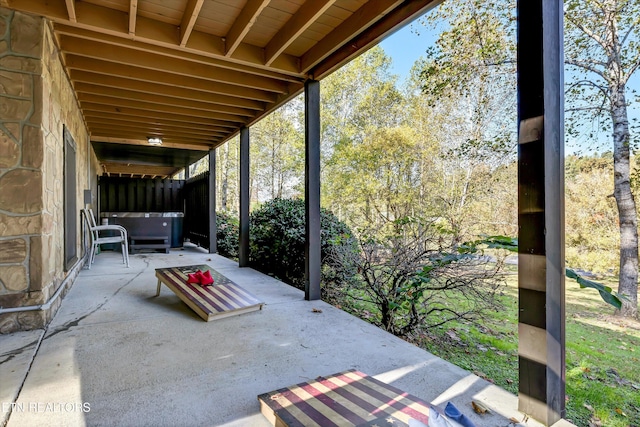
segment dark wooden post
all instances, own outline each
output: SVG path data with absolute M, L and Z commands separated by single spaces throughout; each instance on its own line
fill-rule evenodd
M 249 174 L 250 160 L 249 156 L 250 140 L 249 128 L 243 127 L 240 131 L 240 163 L 239 168 L 240 172 L 239 181 L 239 237 L 239 267 L 245 267 L 249 265 L 249 206 L 250 202 L 249 197 Z
M 305 251 L 305 300 L 317 300 L 321 298 L 320 286 L 321 272 L 321 239 L 320 212 L 320 82 L 308 79 L 305 83 L 305 218 L 306 228 Z
M 552 425 L 565 415 L 565 343 L 564 248 L 564 143 L 563 110 L 564 106 L 563 67 L 563 2 L 559 0 L 518 0 L 518 102 L 519 138 L 518 160 L 519 264 L 519 410 L 548 425 Z
M 190 177 L 190 173 L 189 169 L 190 165 L 188 164 L 187 164 L 184 169 L 184 177 L 185 181 L 189 179 Z
M 209 151 L 209 253 L 217 253 L 217 233 L 216 210 L 216 150 L 214 149 Z

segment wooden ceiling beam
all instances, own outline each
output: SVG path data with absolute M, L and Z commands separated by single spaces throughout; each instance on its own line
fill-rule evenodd
M 206 125 L 218 126 L 231 129 L 237 129 L 238 125 L 234 123 L 230 123 L 225 121 L 197 117 L 190 115 L 184 115 L 173 113 L 163 113 L 128 107 L 116 107 L 107 105 L 84 102 L 83 107 L 83 111 L 89 112 L 100 113 L 105 117 L 113 116 L 121 114 L 133 117 L 139 117 L 148 118 L 156 120 L 171 120 L 188 123 L 194 123 Z
M 73 22 L 77 22 L 77 19 L 75 7 L 75 0 L 65 0 L 68 16 L 70 21 Z
M 432 9 L 439 5 L 444 0 L 430 0 L 426 1 L 412 1 L 404 3 L 388 14 L 337 50 L 315 67 L 309 73 L 317 79 L 321 79 L 340 67 L 358 52 L 365 51 L 369 48 L 381 42 L 385 34 L 388 34 L 395 29 L 407 24 L 420 17 L 425 15 Z
M 164 147 L 166 143 L 176 143 L 178 148 L 185 148 L 180 146 L 180 144 L 187 145 L 198 145 L 211 147 L 217 144 L 218 138 L 214 137 L 208 138 L 204 138 L 185 137 L 178 135 L 162 135 L 163 142 L 162 146 Z M 96 128 L 94 129 L 90 129 L 92 135 L 101 135 L 107 136 L 113 138 L 140 140 L 146 141 L 148 136 L 155 136 L 153 135 L 148 135 L 144 130 L 132 131 L 121 131 L 117 129 Z M 92 136 L 91 140 L 95 140 Z M 149 145 L 147 141 L 146 144 Z
M 132 145 L 149 146 L 147 139 L 118 138 L 102 135 L 95 134 L 90 137 L 91 142 L 102 142 L 119 144 Z M 178 143 L 163 141 L 163 147 L 168 148 L 184 149 L 198 151 L 209 151 L 211 147 L 207 144 L 194 144 Z
M 87 71 L 75 70 L 71 70 L 69 75 L 74 84 L 84 83 L 105 88 L 114 88 L 152 94 L 158 93 L 171 98 L 199 101 L 207 103 L 240 108 L 257 111 L 261 111 L 266 107 L 264 102 L 238 97 L 216 94 L 190 89 L 136 80 L 132 80 L 120 77 L 95 74 Z
M 225 55 L 228 57 L 232 55 L 246 36 L 246 35 L 255 23 L 258 17 L 266 7 L 267 7 L 271 0 L 249 0 L 243 8 L 228 32 L 225 39 L 226 50 Z
M 87 123 L 91 129 L 101 128 L 106 129 L 122 129 L 139 131 L 143 129 L 150 135 L 183 135 L 186 137 L 192 136 L 197 137 L 220 137 L 225 136 L 229 133 L 223 130 L 215 131 L 211 131 L 201 130 L 197 128 L 177 128 L 161 124 L 156 125 L 143 123 L 132 122 L 110 119 L 87 119 Z
M 187 42 L 199 15 L 201 9 L 204 2 L 204 0 L 188 0 L 182 19 L 180 27 L 180 46 L 185 47 Z
M 228 59 L 219 59 L 183 50 L 179 50 L 145 43 L 138 41 L 96 32 L 85 29 L 62 24 L 55 24 L 55 30 L 57 34 L 64 35 L 84 40 L 89 40 L 98 42 L 156 54 L 188 61 L 200 63 L 240 72 L 293 83 L 300 82 L 303 80 L 303 76 L 295 76 L 252 66 L 245 65 L 229 61 Z
M 140 175 L 141 177 L 149 175 L 149 176 L 166 177 L 173 175 L 183 168 L 179 168 L 171 166 L 162 166 L 142 165 L 131 163 L 102 162 L 101 164 L 106 174 L 110 175 Z
M 197 110 L 197 109 L 152 103 L 141 101 L 131 101 L 105 95 L 96 95 L 83 93 L 79 93 L 77 98 L 82 106 L 86 103 L 99 104 L 106 106 L 111 106 L 117 108 L 130 108 L 155 112 L 180 115 L 225 121 L 231 123 L 241 124 L 247 121 L 246 117 L 236 115 L 221 113 L 210 111 Z
M 150 103 L 197 109 L 205 111 L 229 114 L 247 117 L 252 117 L 256 115 L 256 111 L 236 107 L 224 106 L 217 104 L 185 99 L 172 98 L 157 94 L 140 92 L 136 91 L 89 84 L 80 82 L 76 82 L 74 86 L 76 93 L 80 93 L 96 95 L 101 95 L 113 97 L 125 100 L 148 102 Z
M 390 12 L 396 7 L 404 2 L 401 0 L 374 0 L 366 3 L 344 21 L 330 33 L 317 43 L 301 57 L 301 72 L 306 73 L 353 38 Z
M 88 124 L 97 123 L 107 123 L 114 124 L 123 123 L 127 125 L 134 124 L 141 127 L 146 127 L 161 126 L 179 131 L 186 130 L 203 133 L 207 132 L 213 134 L 228 134 L 229 130 L 228 128 L 192 123 L 188 123 L 168 120 L 154 120 L 149 118 L 135 117 L 130 117 L 121 115 L 117 116 L 113 115 L 106 116 L 96 112 L 87 111 L 84 117 Z
M 129 7 L 129 25 L 128 29 L 129 33 L 131 36 L 135 36 L 136 28 L 137 14 L 137 10 L 138 0 L 130 0 Z
M 62 36 L 60 40 L 61 48 L 66 55 L 70 54 L 114 63 L 152 70 L 156 70 L 188 77 L 193 77 L 243 87 L 256 89 L 268 92 L 282 93 L 288 91 L 286 82 L 274 81 L 264 77 L 246 74 L 200 63 L 193 63 L 175 58 L 167 57 L 151 53 L 101 43 Z
M 154 83 L 203 91 L 218 94 L 238 97 L 270 103 L 275 101 L 276 95 L 272 93 L 250 88 L 243 88 L 237 85 L 233 85 L 207 80 L 197 78 L 187 77 L 161 71 L 140 68 L 128 65 L 115 64 L 105 61 L 71 55 L 67 55 L 65 61 L 67 68 L 73 70 L 77 70 L 88 71 L 93 73 L 126 78 Z
M 289 20 L 282 29 L 281 28 L 265 47 L 265 65 L 269 66 L 273 63 L 275 59 L 285 51 L 287 47 L 318 19 L 328 9 L 334 4 L 336 0 L 316 0 L 305 2 L 300 8 Z
M 151 19 L 144 16 L 138 16 L 136 22 L 135 40 L 153 45 L 179 50 L 185 49 L 189 52 L 273 71 L 300 77 L 300 63 L 298 58 L 288 55 L 281 55 L 268 68 L 264 64 L 264 48 L 241 43 L 232 56 L 226 56 L 224 38 L 193 30 L 185 46 L 180 46 L 180 30 L 179 26 Z M 98 32 L 104 34 L 130 39 L 128 12 L 117 10 L 83 1 L 76 4 L 76 14 L 79 19 L 75 22 L 70 22 L 65 5 L 59 1 L 25 0 L 7 0 L 9 8 L 38 15 L 47 16 L 55 22 Z
M 173 139 L 185 141 L 208 141 L 226 136 L 226 134 L 209 134 L 187 133 L 181 131 L 161 130 L 151 129 L 133 126 L 116 125 L 96 123 L 89 127 L 92 133 L 99 133 L 104 134 L 108 132 L 125 132 L 128 134 L 144 133 L 145 136 L 150 137 L 160 137 L 164 140 Z
M 55 21 L 68 21 L 73 24 L 73 21 L 69 21 L 69 15 L 66 2 L 56 1 L 26 0 L 3 0 L 2 4 L 6 7 L 17 10 L 43 16 L 46 16 Z

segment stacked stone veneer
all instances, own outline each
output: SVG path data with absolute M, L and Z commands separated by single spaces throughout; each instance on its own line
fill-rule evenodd
M 49 301 L 68 275 L 64 268 L 63 168 L 64 164 L 63 124 L 68 127 L 77 144 L 77 207 L 83 207 L 82 190 L 89 188 L 88 134 L 71 86 L 62 66 L 49 23 L 42 18 L 0 8 L 0 308 L 30 307 L 45 304 L 47 309 L 0 314 L 0 333 L 39 328 L 45 326 L 57 309 L 60 301 Z M 78 236 L 78 257 L 83 256 Z

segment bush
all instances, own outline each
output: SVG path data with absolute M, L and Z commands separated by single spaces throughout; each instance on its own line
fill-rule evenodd
M 250 242 L 250 261 L 253 267 L 265 273 L 273 276 L 299 289 L 304 289 L 305 281 L 305 205 L 303 200 L 295 199 L 273 199 L 251 213 Z M 336 252 L 336 247 L 341 247 L 340 252 L 358 249 L 350 228 L 327 209 L 321 209 L 321 248 L 322 270 L 322 295 L 324 300 L 332 300 L 335 293 L 347 282 L 355 277 L 357 272 L 347 263 L 338 263 L 327 254 Z
M 237 259 L 239 248 L 239 220 L 229 213 L 222 211 L 218 211 L 216 214 L 217 236 L 217 249 L 219 254 L 226 257 Z
M 403 218 L 378 229 L 361 231 L 359 240 L 360 248 L 347 254 L 342 254 L 339 258 L 356 266 L 358 274 L 346 291 L 341 305 L 348 311 L 398 336 L 405 337 L 442 325 L 453 320 L 476 322 L 482 320 L 487 311 L 500 309 L 499 295 L 504 282 L 501 272 L 502 260 L 484 256 L 476 243 L 453 246 L 437 224 L 413 218 Z

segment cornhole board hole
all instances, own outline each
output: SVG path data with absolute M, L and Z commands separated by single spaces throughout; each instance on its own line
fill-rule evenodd
M 156 276 L 158 280 L 156 297 L 160 294 L 161 284 L 165 284 L 170 289 L 195 312 L 206 321 L 216 320 L 226 317 L 254 311 L 261 310 L 264 303 L 258 300 L 255 296 L 207 265 L 193 265 L 187 266 L 162 268 L 156 269 Z M 214 280 L 213 286 L 202 286 L 198 284 L 187 283 L 188 275 L 198 270 L 204 272 L 209 270 Z
M 418 398 L 356 370 L 351 370 L 325 377 L 319 377 L 314 380 L 258 395 L 262 413 L 275 427 L 348 426 L 408 426 L 411 419 L 416 420 L 427 426 L 430 406 Z

